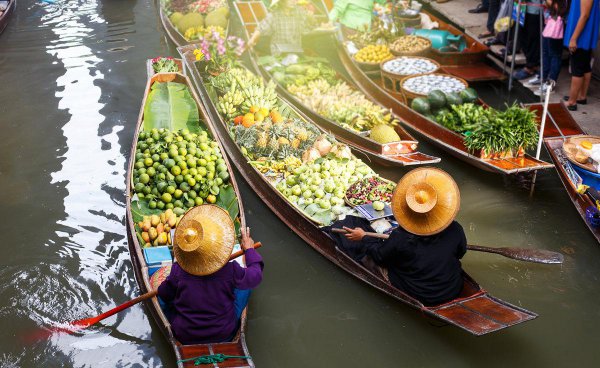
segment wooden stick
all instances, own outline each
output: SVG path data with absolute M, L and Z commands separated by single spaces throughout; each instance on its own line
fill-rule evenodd
M 513 259 L 530 262 L 548 264 L 559 264 L 563 263 L 564 259 L 563 255 L 560 253 L 546 250 L 505 247 L 499 248 L 487 247 L 476 245 L 467 245 L 467 249 L 473 251 L 477 251 L 498 254 Z M 389 235 L 370 232 L 365 232 L 365 235 L 376 238 L 385 239 L 389 238 Z M 348 232 L 344 229 L 336 228 L 332 228 L 332 232 L 336 233 L 345 234 Z

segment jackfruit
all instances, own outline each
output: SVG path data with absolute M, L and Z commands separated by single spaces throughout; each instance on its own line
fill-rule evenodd
M 184 15 L 180 12 L 174 12 L 169 18 L 169 19 L 173 25 L 173 26 L 177 26 L 177 24 L 181 19 Z
M 222 15 L 226 18 L 228 18 L 230 14 L 229 9 L 229 8 L 225 6 L 214 10 L 213 13 L 217 13 Z
M 177 28 L 180 33 L 183 34 L 190 28 L 203 27 L 204 25 L 204 20 L 203 16 L 199 13 L 188 13 L 181 18 L 177 24 Z
M 221 10 L 222 9 L 227 9 L 225 8 L 220 8 L 218 9 L 213 11 L 207 14 L 205 21 L 206 27 L 211 26 L 220 27 L 224 29 L 228 28 L 227 27 L 228 22 L 227 18 Z
M 371 129 L 370 138 L 382 144 L 393 142 L 400 141 L 400 137 L 392 127 L 388 125 L 380 124 L 375 126 Z

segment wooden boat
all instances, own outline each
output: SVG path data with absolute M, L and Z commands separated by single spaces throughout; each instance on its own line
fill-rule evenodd
M 424 56 L 434 59 L 442 65 L 442 70 L 448 73 L 464 79 L 469 82 L 474 82 L 506 79 L 503 72 L 488 63 L 487 58 L 490 50 L 488 46 L 476 39 L 461 31 L 456 27 L 446 22 L 432 13 L 422 9 L 420 12 L 430 17 L 432 21 L 439 24 L 438 30 L 445 30 L 455 35 L 459 35 L 464 37 L 467 46 L 463 51 L 449 52 L 441 52 L 432 48 L 429 54 Z M 330 11 L 333 7 L 333 0 L 321 0 L 321 7 Z
M 581 194 L 577 192 L 577 180 L 578 174 L 573 171 L 572 165 L 567 159 L 563 152 L 563 143 L 567 138 L 587 135 L 583 129 L 576 123 L 572 116 L 562 103 L 549 104 L 547 119 L 544 131 L 544 143 L 551 157 L 555 164 L 556 170 L 572 202 L 589 229 L 599 243 L 600 241 L 600 228 L 594 227 L 586 220 L 586 209 L 591 206 L 595 207 L 594 201 L 587 194 Z M 538 112 L 538 116 L 542 116 L 543 104 L 532 104 L 526 106 L 531 109 Z
M 0 33 L 2 33 L 8 24 L 10 18 L 14 11 L 16 7 L 16 0 L 8 0 L 9 2 L 8 6 L 4 12 L 0 15 Z
M 139 133 L 143 128 L 144 108 L 150 89 L 154 83 L 158 83 L 162 81 L 171 81 L 187 84 L 199 110 L 199 114 L 210 134 L 218 142 L 220 141 L 215 138 L 218 133 L 214 128 L 187 77 L 178 73 L 153 74 L 148 80 L 137 123 L 132 144 L 126 183 L 126 209 L 128 242 L 134 271 L 141 292 L 146 293 L 152 289 L 150 282 L 149 267 L 145 259 L 140 242 L 136 233 L 134 217 L 132 209 L 134 199 L 132 186 L 136 147 Z M 181 360 L 207 355 L 222 354 L 233 356 L 250 356 L 245 341 L 246 318 L 247 308 L 242 314 L 240 331 L 232 342 L 208 344 L 182 345 L 174 336 L 170 324 L 162 310 L 156 296 L 146 303 L 147 308 L 173 349 L 178 367 L 193 367 L 195 362 L 191 361 L 182 363 Z M 219 145 L 230 174 L 230 181 L 238 199 L 240 226 L 246 226 L 243 208 L 233 172 L 222 145 Z M 252 359 L 241 359 L 228 359 L 221 363 L 213 365 L 217 367 L 255 367 Z
M 440 158 L 416 151 L 418 143 L 407 131 L 400 126 L 396 126 L 395 129 L 401 140 L 397 142 L 382 144 L 356 132 L 341 126 L 332 120 L 321 115 L 311 109 L 279 84 L 277 84 L 277 91 L 280 96 L 299 110 L 303 116 L 324 130 L 334 135 L 339 141 L 365 153 L 372 162 L 387 166 L 408 166 L 439 163 Z M 234 6 L 241 22 L 251 18 L 253 24 L 257 24 L 266 14 L 264 3 L 260 2 L 235 2 Z M 253 53 L 249 58 L 253 69 L 267 81 L 271 80 L 272 76 L 262 67 L 257 64 L 257 54 Z M 250 28 L 245 28 L 247 38 L 251 36 Z M 359 90 L 350 81 L 343 79 L 353 88 Z
M 401 118 L 404 124 L 450 154 L 474 166 L 484 170 L 505 174 L 512 174 L 551 168 L 552 164 L 536 159 L 526 154 L 522 157 L 511 158 L 483 159 L 473 154 L 465 147 L 463 136 L 448 129 L 413 110 L 404 103 L 404 96 L 384 89 L 380 80 L 373 80 L 355 63 L 341 39 L 337 46 L 339 59 L 354 82 L 365 93 L 381 104 L 388 107 Z
M 206 109 L 215 123 L 218 135 L 229 156 L 247 182 L 268 207 L 286 224 L 314 249 L 333 263 L 352 275 L 381 291 L 414 308 L 421 310 L 425 315 L 436 318 L 463 329 L 475 335 L 481 335 L 502 329 L 537 317 L 537 314 L 515 306 L 491 296 L 470 277 L 464 273 L 464 289 L 458 298 L 442 305 L 430 307 L 424 305 L 414 298 L 402 292 L 349 257 L 338 248 L 334 240 L 324 232 L 302 212 L 288 202 L 272 184 L 254 167 L 250 164 L 229 133 L 228 128 L 218 112 L 212 99 L 216 98 L 216 93 L 205 82 L 194 64 L 194 56 L 189 48 L 178 48 L 184 60 L 184 69 L 190 77 L 206 105 Z

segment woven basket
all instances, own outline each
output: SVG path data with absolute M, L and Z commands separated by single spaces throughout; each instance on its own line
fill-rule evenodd
M 420 94 L 409 91 L 404 88 L 403 85 L 408 79 L 416 77 L 414 74 L 413 76 L 409 76 L 402 78 L 400 82 L 400 86 L 402 93 L 405 97 L 407 101 L 408 102 L 415 98 L 420 97 L 427 97 L 427 95 L 425 94 Z M 469 87 L 468 82 L 463 79 L 458 77 L 440 73 L 430 73 L 426 75 L 428 75 L 449 76 L 460 81 L 465 87 L 465 89 Z
M 394 43 L 397 39 L 392 42 L 389 45 L 391 53 L 396 56 L 426 56 L 430 54 L 430 51 L 432 47 L 432 42 L 427 38 L 420 36 L 402 36 L 398 38 L 399 39 L 405 37 L 416 37 L 425 41 L 427 41 L 426 42 L 428 46 L 422 49 L 414 51 L 396 51 L 393 47 Z
M 410 56 L 410 58 L 419 59 L 423 59 L 428 61 L 437 66 L 435 70 L 426 73 L 408 74 L 400 74 L 389 72 L 384 69 L 384 64 L 395 59 L 391 59 L 383 62 L 380 65 L 381 74 L 384 88 L 388 91 L 398 93 L 402 93 L 402 91 L 400 83 L 405 77 L 409 77 L 426 74 L 435 74 L 440 68 L 440 64 L 434 60 L 428 58 L 416 56 Z M 396 59 L 401 57 L 397 57 Z
M 362 62 L 356 61 L 353 57 L 354 62 L 358 65 L 361 70 L 366 71 L 379 71 L 381 63 L 371 62 Z

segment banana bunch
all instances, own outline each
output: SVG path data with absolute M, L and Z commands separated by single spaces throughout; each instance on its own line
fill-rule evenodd
M 275 86 L 272 82 L 265 86 L 264 83 L 254 84 L 255 85 L 244 86 L 240 84 L 239 87 L 243 88 L 241 91 L 244 99 L 240 111 L 245 112 L 249 111 L 252 106 L 257 106 L 272 109 L 276 104 L 277 100 L 277 96 L 275 92 Z
M 217 105 L 217 109 L 220 114 L 230 120 L 241 114 L 239 113 L 239 107 L 244 101 L 243 93 L 232 87 L 229 91 L 219 98 L 219 101 Z

